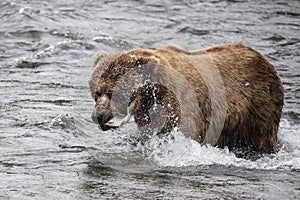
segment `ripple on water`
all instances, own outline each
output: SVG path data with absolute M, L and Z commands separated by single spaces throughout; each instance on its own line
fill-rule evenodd
M 35 69 L 43 65 L 45 65 L 50 64 L 50 63 L 38 61 L 31 61 L 23 60 L 19 60 L 16 65 L 17 68 L 24 68 Z

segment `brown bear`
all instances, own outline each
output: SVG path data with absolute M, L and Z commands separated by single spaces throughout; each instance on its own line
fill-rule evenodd
M 92 114 L 92 121 L 98 124 L 103 131 L 118 127 L 132 115 L 138 127 L 142 130 L 156 130 L 157 134 L 166 134 L 177 126 L 187 136 L 192 138 L 201 143 L 208 143 L 222 148 L 226 146 L 230 149 L 245 148 L 259 152 L 266 153 L 275 152 L 277 145 L 277 133 L 283 106 L 284 92 L 282 83 L 273 66 L 259 52 L 240 44 L 229 44 L 196 51 L 187 51 L 175 46 L 168 46 L 154 50 L 133 50 L 123 53 L 114 55 L 101 52 L 96 55 L 94 62 L 94 68 L 89 83 L 92 96 L 96 104 Z M 116 115 L 124 115 L 126 119 L 117 125 L 112 122 Z

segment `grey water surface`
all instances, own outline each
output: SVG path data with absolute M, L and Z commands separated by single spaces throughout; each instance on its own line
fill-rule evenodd
M 49 0 L 51 1 L 4 0 L 0 1 L 0 199 L 172 199 L 300 199 L 300 6 L 300 2 L 296 0 L 278 1 L 241 0 L 177 1 L 166 0 L 142 1 L 132 0 L 110 1 Z M 93 57 L 97 51 L 120 52 L 136 48 L 156 48 L 168 44 L 177 44 L 189 50 L 199 49 L 225 43 L 242 43 L 259 51 L 276 67 L 285 87 L 285 105 L 278 135 L 281 147 L 276 154 L 264 155 L 255 160 L 240 158 L 226 149 L 204 146 L 184 137 L 179 133 L 174 133 L 174 139 L 165 141 L 154 136 L 142 144 L 135 140 L 136 128 L 134 124 L 129 124 L 116 131 L 101 132 L 96 125 L 84 121 L 90 114 L 94 105 L 88 89 L 88 81 L 92 66 Z

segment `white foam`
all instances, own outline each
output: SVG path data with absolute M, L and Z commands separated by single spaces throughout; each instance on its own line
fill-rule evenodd
M 300 169 L 300 148 L 299 125 L 292 125 L 286 119 L 281 121 L 279 133 L 279 140 L 283 145 L 281 148 L 276 154 L 266 155 L 254 161 L 236 157 L 234 153 L 230 152 L 227 148 L 222 149 L 207 145 L 202 145 L 191 139 L 184 137 L 181 132 L 175 131 L 172 134 L 173 140 L 171 137 L 162 139 L 154 136 L 148 141 L 144 147 L 145 148 L 149 158 L 155 161 L 158 165 L 163 166 L 179 167 L 188 166 L 210 165 L 217 164 L 227 166 L 231 165 L 239 167 L 262 169 Z

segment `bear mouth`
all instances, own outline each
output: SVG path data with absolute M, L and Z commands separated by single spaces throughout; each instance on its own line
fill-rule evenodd
M 110 120 L 107 122 L 103 124 L 99 124 L 94 122 L 92 119 L 93 118 L 85 118 L 86 121 L 90 123 L 97 124 L 98 124 L 98 128 L 103 131 L 106 131 L 111 129 L 115 129 L 120 127 L 128 122 L 133 117 L 131 116 L 125 115 L 127 116 L 116 115 L 118 116 L 115 116 Z
M 114 115 L 112 119 L 111 119 L 107 122 L 98 126 L 98 128 L 104 131 L 111 130 L 109 129 L 114 129 L 118 128 L 127 123 L 131 121 L 132 121 L 133 117 L 132 113 L 135 103 L 135 101 L 132 101 L 127 108 L 127 113 L 124 117 L 124 115 Z M 86 121 L 93 123 L 94 123 L 92 119 L 90 118 L 86 118 Z
M 112 119 L 102 125 L 105 126 L 112 128 L 118 128 L 122 126 L 122 125 L 127 123 L 130 120 L 131 116 L 132 115 L 121 116 L 123 115 L 115 115 Z
M 133 116 L 132 113 L 135 103 L 135 101 L 133 101 L 128 105 L 127 109 L 127 113 L 125 117 L 123 116 L 117 115 L 115 116 L 110 120 L 104 124 L 104 128 L 118 128 L 127 123 L 128 123 Z

